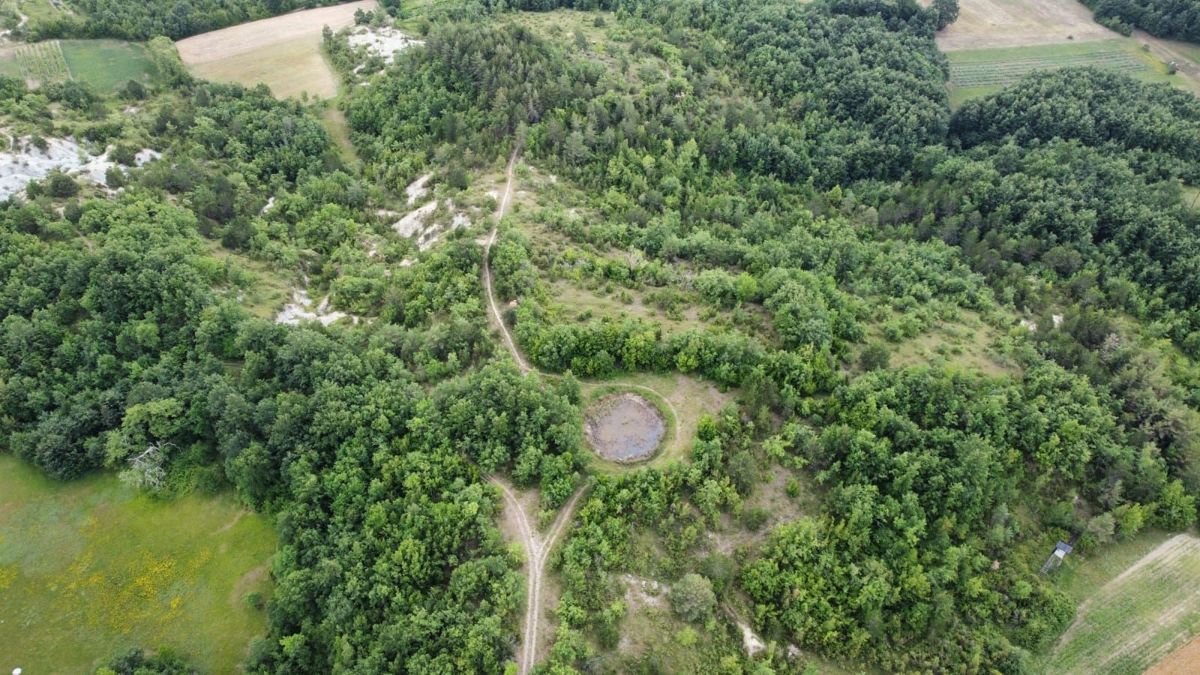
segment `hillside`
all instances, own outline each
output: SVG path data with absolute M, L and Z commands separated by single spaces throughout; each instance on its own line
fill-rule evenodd
M 42 618 L 81 595 L 46 591 L 31 560 L 63 542 L 31 525 L 70 489 L 74 521 L 144 529 L 132 515 L 104 520 L 117 496 L 181 515 L 154 551 L 182 604 L 158 587 L 95 583 L 86 598 L 97 607 L 165 607 L 180 614 L 127 611 L 121 640 L 90 624 L 66 667 L 123 673 L 226 669 L 231 656 L 249 673 L 999 672 L 1141 670 L 1194 638 L 1193 595 L 1171 592 L 1193 578 L 1200 468 L 1200 284 L 1200 101 L 1143 53 L 1098 27 L 1094 40 L 944 51 L 981 6 L 884 0 L 518 0 L 449 0 L 312 9 L 181 40 L 149 40 L 145 73 L 107 87 L 85 76 L 37 77 L 0 70 L 0 188 L 0 442 L 23 488 L 8 501 L 22 557 L 0 556 L 0 588 L 18 588 L 16 615 Z M 225 536 L 196 512 L 237 504 L 273 556 L 268 566 L 186 564 Z M 238 613 L 202 644 L 185 630 L 224 596 Z M 79 4 L 72 20 L 80 31 L 146 38 Z M 55 663 L 43 644 L 0 655 L 0 669 Z M 168 36 L 155 2 L 125 14 Z M 224 26 L 288 8 L 248 4 Z M 140 549 L 132 538 L 111 545 L 125 570 Z M 73 578 L 104 567 L 79 557 Z

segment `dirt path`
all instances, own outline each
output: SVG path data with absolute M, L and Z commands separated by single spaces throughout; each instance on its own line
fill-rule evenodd
M 538 649 L 538 637 L 541 633 L 542 592 L 546 565 L 550 553 L 563 536 L 581 497 L 586 491 L 586 486 L 580 488 L 563 507 L 544 538 L 530 523 L 531 518 L 536 518 L 536 509 L 524 505 L 507 483 L 496 477 L 490 477 L 489 481 L 500 488 L 505 504 L 506 518 L 515 525 L 515 529 L 527 554 L 526 567 L 526 610 L 524 620 L 522 645 L 518 654 L 518 673 L 525 675 L 531 671 L 537 659 Z
M 530 523 L 531 519 L 536 522 L 536 506 L 524 507 L 509 484 L 494 476 L 488 479 L 500 488 L 504 498 L 506 517 L 512 525 L 512 534 L 518 537 L 527 554 L 527 598 L 521 650 L 518 655 L 518 673 L 524 675 L 531 671 L 538 657 L 538 645 L 541 626 L 542 593 L 545 576 L 545 565 L 551 551 L 564 534 L 580 498 L 586 491 L 586 486 L 580 488 L 561 509 L 544 540 Z M 506 169 L 506 183 L 497 208 L 493 228 L 484 242 L 483 278 L 491 320 L 499 329 L 507 349 L 524 376 L 534 370 L 520 353 L 499 309 L 495 294 L 490 263 L 490 251 L 497 237 L 499 224 L 509 211 L 514 191 L 515 171 L 520 156 L 517 148 L 511 156 Z M 659 396 L 670 409 L 674 418 L 674 430 L 679 443 L 680 425 L 679 414 L 674 405 L 664 396 L 652 388 L 644 385 L 612 382 L 624 387 L 649 391 Z
M 1189 81 L 1190 88 L 1200 95 L 1200 65 L 1186 54 L 1178 51 L 1172 41 L 1158 38 L 1138 29 L 1133 31 L 1132 37 L 1149 46 L 1151 53 L 1166 63 L 1175 62 L 1178 75 Z
M 516 362 L 522 374 L 528 374 L 531 369 L 518 350 L 510 332 L 506 326 L 497 304 L 493 287 L 490 265 L 490 251 L 496 239 L 500 222 L 507 213 L 511 202 L 515 177 L 515 169 L 519 154 L 519 150 L 514 150 L 506 170 L 506 184 L 495 215 L 495 223 L 492 230 L 484 244 L 484 256 L 483 277 L 490 313 L 500 331 L 506 346 Z

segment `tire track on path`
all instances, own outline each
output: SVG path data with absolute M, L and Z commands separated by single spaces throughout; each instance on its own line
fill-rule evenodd
M 580 487 L 560 511 L 544 539 L 530 524 L 529 517 L 513 490 L 505 481 L 494 476 L 488 480 L 500 489 L 506 508 L 517 525 L 527 555 L 526 566 L 526 608 L 524 620 L 522 645 L 517 657 L 518 671 L 521 675 L 529 673 L 536 662 L 541 619 L 542 590 L 546 564 L 553 549 L 565 533 L 567 523 L 571 520 L 580 499 L 587 490 L 587 485 Z
M 500 222 L 507 214 L 512 198 L 516 164 L 519 156 L 519 150 L 514 150 L 507 167 L 505 188 L 495 215 L 495 223 L 484 245 L 484 254 L 483 277 L 491 317 L 499 329 L 508 350 L 516 362 L 522 374 L 528 374 L 531 369 L 518 350 L 512 336 L 505 323 L 497 304 L 493 287 L 492 274 L 490 266 L 490 251 L 496 239 Z

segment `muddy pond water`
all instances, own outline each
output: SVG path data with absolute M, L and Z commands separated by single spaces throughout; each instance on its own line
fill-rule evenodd
M 597 454 L 608 460 L 625 463 L 648 459 L 656 452 L 665 435 L 666 428 L 664 419 L 656 407 L 643 397 L 632 393 L 619 393 L 606 396 L 592 405 L 585 415 L 585 431 L 588 442 Z

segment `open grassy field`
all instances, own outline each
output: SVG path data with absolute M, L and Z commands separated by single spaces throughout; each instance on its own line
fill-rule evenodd
M 1124 73 L 1143 81 L 1173 84 L 1179 79 L 1167 74 L 1166 64 L 1141 48 L 1137 41 L 1125 38 L 1089 42 L 1056 44 L 1021 47 L 978 49 L 948 52 L 947 56 L 951 65 L 950 86 L 952 105 L 956 106 L 969 99 L 994 93 L 1036 70 L 1045 70 L 1076 66 L 1091 66 Z
M 1132 541 L 1113 546 L 1095 566 L 1084 564 L 1063 580 L 1065 591 L 1082 600 L 1075 620 L 1044 660 L 1044 672 L 1067 673 L 1097 673 L 1138 675 L 1200 632 L 1200 539 L 1187 533 L 1174 536 L 1147 550 L 1161 535 L 1151 533 Z M 1117 570 L 1122 570 L 1101 585 L 1096 584 Z
M 956 21 L 938 34 L 937 43 L 941 51 L 949 51 L 995 47 L 1010 47 L 1116 38 L 1118 34 L 1096 23 L 1090 10 L 1083 4 L 1074 0 L 960 0 L 960 14 Z
M 73 79 L 88 84 L 98 91 L 110 91 L 132 80 L 148 82 L 155 70 L 144 48 L 139 44 L 113 40 L 51 40 L 42 42 L 20 45 L 0 51 L 0 75 L 19 77 L 36 84 Z
M 123 85 L 130 80 L 148 81 L 154 73 L 154 67 L 143 45 L 116 40 L 61 40 L 61 47 L 69 73 L 73 79 L 85 82 L 102 91 L 114 89 Z
M 244 659 L 251 636 L 265 632 L 265 614 L 247 605 L 246 594 L 267 591 L 268 562 L 275 547 L 274 530 L 264 517 L 245 512 L 229 498 L 191 495 L 174 501 L 154 500 L 123 486 L 112 475 L 98 475 L 66 484 L 49 480 L 34 468 L 10 456 L 0 455 L 0 670 L 6 673 L 20 666 L 28 673 L 82 673 L 133 644 L 155 649 L 166 645 L 187 656 L 202 672 L 229 673 Z
M 304 94 L 321 98 L 330 98 L 337 94 L 337 78 L 321 52 L 321 36 L 323 27 L 328 26 L 335 31 L 353 24 L 354 13 L 359 10 L 371 11 L 377 8 L 376 0 L 361 0 L 351 3 L 296 12 L 239 25 L 191 37 L 176 43 L 180 56 L 191 72 L 199 77 L 220 82 L 234 82 L 249 86 L 265 83 L 280 99 Z

